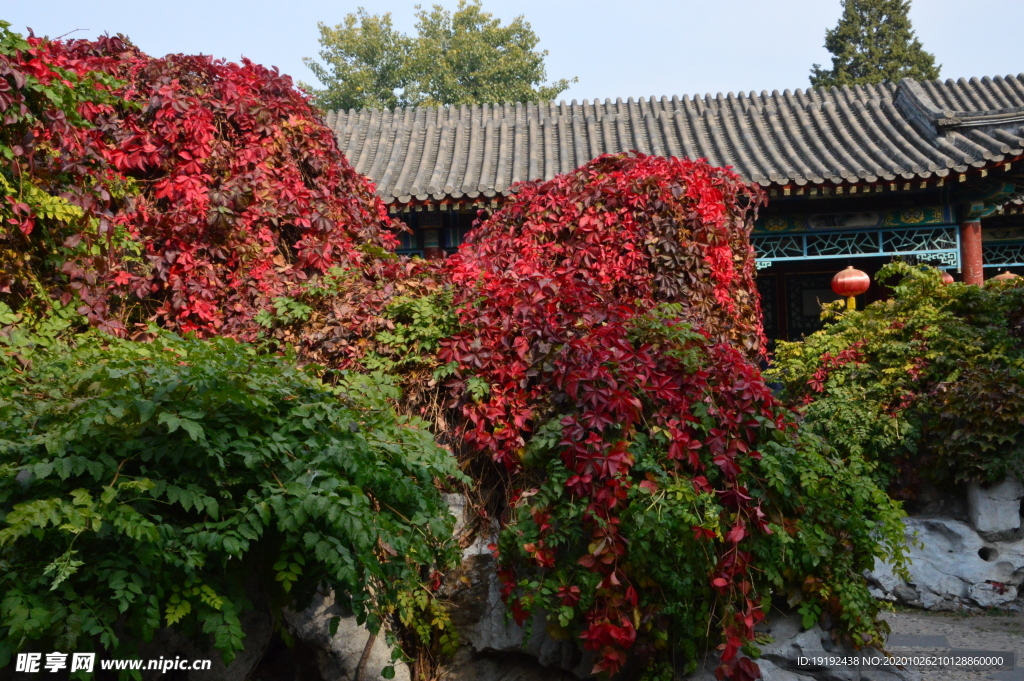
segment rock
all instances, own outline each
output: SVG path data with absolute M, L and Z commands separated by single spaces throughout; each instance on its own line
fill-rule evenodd
M 477 660 L 493 654 L 526 654 L 534 657 L 541 667 L 554 667 L 570 672 L 580 679 L 589 678 L 593 663 L 592 655 L 584 656 L 573 641 L 553 640 L 547 633 L 546 613 L 540 612 L 534 613 L 531 623 L 531 634 L 527 638 L 524 628 L 517 625 L 506 616 L 506 609 L 502 600 L 493 559 L 488 551 L 486 555 L 474 554 L 464 555 L 463 571 L 469 571 L 469 584 L 465 592 L 454 595 L 453 620 L 463 640 L 471 646 Z M 456 605 L 471 600 L 468 607 Z M 465 616 L 470 613 L 478 616 L 472 618 Z M 460 612 L 456 620 L 454 614 Z
M 979 606 L 983 608 L 998 607 L 1009 603 L 1017 599 L 1017 587 L 1010 585 L 985 583 L 972 585 L 968 594 L 971 600 Z
M 756 660 L 765 681 L 920 681 L 920 675 L 913 671 L 885 669 L 860 665 L 842 666 L 815 666 L 809 662 L 816 657 L 851 657 L 860 658 L 882 655 L 879 651 L 868 648 L 859 651 L 834 643 L 830 634 L 817 625 L 804 631 L 799 615 L 776 615 L 770 616 L 765 632 L 774 639 L 773 643 L 761 646 L 761 657 Z M 698 677 L 692 677 L 687 681 L 697 681 Z
M 891 567 L 879 561 L 868 577 L 872 586 L 882 593 L 882 597 L 910 605 L 936 611 L 967 610 L 973 607 L 989 608 L 1008 605 L 1017 598 L 1018 588 L 1024 579 L 1024 540 L 988 542 L 966 523 L 945 518 L 908 518 L 905 522 L 910 551 L 909 585 L 894 574 Z
M 318 593 L 309 607 L 300 612 L 284 611 L 284 618 L 290 634 L 314 650 L 318 669 L 322 677 L 331 681 L 348 681 L 352 679 L 370 634 L 366 628 L 357 623 L 356 618 L 336 604 L 333 593 Z M 372 646 L 370 655 L 364 668 L 362 676 L 363 681 L 384 681 L 380 670 L 392 663 L 392 651 L 382 636 L 378 636 Z M 410 670 L 404 662 L 398 661 L 394 663 L 395 672 L 394 681 L 410 681 Z M 335 617 L 340 617 L 335 636 L 330 636 L 330 620 Z
M 224 681 L 245 681 L 256 667 L 260 661 L 273 635 L 273 618 L 267 611 L 262 609 L 243 612 L 239 619 L 246 636 L 243 643 L 244 647 L 236 656 L 229 666 L 224 666 L 220 655 L 212 655 L 212 663 L 210 672 L 206 673 L 205 678 L 215 677 Z M 204 677 L 204 673 L 196 673 L 188 678 L 195 676 Z
M 828 635 L 817 625 L 804 631 L 799 617 L 795 615 L 786 617 L 771 618 L 768 633 L 775 641 L 761 647 L 761 660 L 766 660 L 783 669 L 791 669 L 800 668 L 800 673 L 810 675 L 811 667 L 801 667 L 799 659 L 825 655 L 826 651 L 822 640 Z
M 493 527 L 494 536 L 478 536 L 462 551 L 462 564 L 458 571 L 447 577 L 443 595 L 448 602 L 451 619 L 463 643 L 463 647 L 452 661 L 445 664 L 441 671 L 441 678 L 452 681 L 514 679 L 522 672 L 529 679 L 590 678 L 594 662 L 592 654 L 582 655 L 574 641 L 553 639 L 547 632 L 548 624 L 544 612 L 535 613 L 530 624 L 531 635 L 527 637 L 524 629 L 507 617 L 506 608 L 501 599 L 496 567 L 492 552 L 486 547 L 495 540 L 497 528 Z M 468 526 L 468 503 L 463 495 L 446 495 L 445 500 L 456 519 L 456 537 Z M 493 674 L 512 674 L 507 677 Z
M 903 580 L 894 574 L 888 565 L 882 563 L 875 571 L 868 576 L 884 593 L 895 593 L 896 588 L 904 584 Z
M 239 620 L 245 635 L 243 650 L 237 653 L 230 665 L 225 665 L 219 651 L 205 647 L 175 628 L 160 629 L 151 642 L 140 645 L 140 656 L 144 659 L 172 659 L 179 657 L 186 659 L 210 659 L 211 670 L 179 672 L 181 678 L 190 681 L 202 681 L 213 678 L 223 681 L 246 681 L 259 663 L 268 647 L 273 635 L 273 619 L 264 602 L 251 588 L 248 593 L 256 608 L 241 613 Z M 144 681 L 167 678 L 166 672 L 154 671 L 142 671 Z
M 920 601 L 920 595 L 915 589 L 906 584 L 901 582 L 894 588 L 893 593 L 896 599 L 902 603 L 908 604 Z
M 916 499 L 904 501 L 904 508 L 911 516 L 932 517 L 944 517 L 967 522 L 968 518 L 966 504 L 966 495 L 960 494 L 951 494 L 945 489 L 940 489 L 923 479 L 918 485 L 916 491 Z
M 978 532 L 999 533 L 1016 530 L 1021 527 L 1021 500 L 1024 496 L 1024 487 L 1018 479 L 1008 475 L 1004 481 L 986 488 L 978 483 L 969 483 L 967 496 L 969 521 Z
M 854 665 L 848 666 L 815 666 L 800 658 L 829 657 L 848 657 L 859 658 L 881 656 L 881 652 L 871 648 L 858 650 L 834 643 L 830 634 L 817 625 L 807 630 L 803 631 L 800 615 L 772 615 L 768 621 L 768 634 L 775 639 L 774 643 L 761 647 L 761 658 L 757 660 L 766 681 L 802 681 L 809 678 L 818 681 L 920 681 L 920 675 L 914 671 Z
M 795 673 L 777 666 L 768 660 L 760 659 L 757 663 L 761 671 L 763 681 L 814 681 L 814 677 Z
M 448 507 L 450 513 L 456 520 L 453 530 L 453 536 L 458 537 L 465 531 L 468 523 L 469 502 L 467 498 L 464 494 L 454 493 L 441 494 L 444 501 Z
M 868 590 L 870 595 L 877 600 L 888 600 L 890 601 L 895 600 L 893 596 L 874 587 L 870 586 L 869 585 Z

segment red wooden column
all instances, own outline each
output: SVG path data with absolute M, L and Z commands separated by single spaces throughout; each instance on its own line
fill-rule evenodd
M 444 259 L 445 255 L 444 251 L 440 246 L 440 242 L 439 229 L 430 228 L 423 230 L 424 254 L 424 258 L 428 260 L 439 260 Z
M 981 230 L 981 224 L 979 220 L 972 220 L 968 219 L 960 224 L 960 257 L 964 283 L 979 285 L 984 282 Z

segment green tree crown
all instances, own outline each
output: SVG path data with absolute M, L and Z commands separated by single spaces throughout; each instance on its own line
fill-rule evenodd
M 824 87 L 893 82 L 905 77 L 927 80 L 938 79 L 941 66 L 936 64 L 934 55 L 926 51 L 914 34 L 909 17 L 910 0 L 843 0 L 843 14 L 835 28 L 826 31 L 825 46 L 833 56 L 831 69 L 824 69 L 818 64 L 813 65 L 810 78 L 813 87 Z
M 320 56 L 326 66 L 309 57 L 303 60 L 325 88 L 319 90 L 302 82 L 301 87 L 314 95 L 317 105 L 324 109 L 373 108 L 393 108 L 403 102 L 399 94 L 407 85 L 407 64 L 412 45 L 410 38 L 394 29 L 390 13 L 370 16 L 362 7 L 357 12 L 347 15 L 341 24 L 332 27 L 319 22 L 321 51 Z
M 313 96 L 317 105 L 324 109 L 374 108 L 416 105 L 455 105 L 480 103 L 548 100 L 554 98 L 576 80 L 560 79 L 547 86 L 544 59 L 548 53 L 536 49 L 539 39 L 523 16 L 518 16 L 506 25 L 483 9 L 479 0 L 461 0 L 454 14 L 435 4 L 429 11 L 417 5 L 416 37 L 411 37 L 395 30 L 390 14 L 370 15 L 362 7 L 334 27 L 319 23 L 322 64 L 311 58 L 303 59 L 324 86 L 319 89 L 303 82 L 302 87 Z

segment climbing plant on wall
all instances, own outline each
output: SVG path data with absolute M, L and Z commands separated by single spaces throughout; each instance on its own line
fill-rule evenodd
M 877 608 L 860 575 L 881 554 L 900 564 L 902 535 L 898 508 L 863 475 L 864 462 L 833 460 L 822 441 L 798 434 L 792 415 L 773 398 L 755 364 L 764 345 L 753 281 L 754 257 L 747 238 L 752 213 L 764 199 L 730 172 L 699 162 L 636 155 L 603 157 L 547 183 L 524 185 L 511 202 L 482 224 L 449 266 L 459 291 L 461 331 L 442 344 L 441 357 L 455 373 L 448 383 L 462 409 L 464 439 L 474 451 L 491 458 L 509 474 L 507 523 L 499 541 L 502 593 L 517 622 L 527 622 L 531 612 L 546 611 L 556 631 L 576 635 L 595 656 L 594 671 L 615 674 L 634 655 L 652 677 L 671 677 L 668 660 L 677 653 L 694 665 L 704 646 L 722 648 L 722 673 L 738 680 L 760 676 L 743 654 L 774 595 L 785 594 L 798 602 L 809 623 L 827 610 L 862 642 L 880 640 Z
M 16 307 L 35 292 L 33 281 L 68 300 L 75 296 L 89 320 L 114 333 L 125 333 L 125 324 L 151 316 L 174 329 L 253 338 L 260 328 L 252 318 L 273 299 L 288 295 L 311 274 L 337 266 L 361 265 L 370 249 L 392 245 L 391 222 L 368 181 L 355 172 L 337 149 L 331 132 L 286 76 L 244 60 L 240 65 L 200 56 L 149 57 L 121 37 L 63 41 L 19 37 L 0 27 L 0 115 L 4 116 L 2 149 L 7 161 L 0 173 L 4 223 L 0 235 L 6 258 L 18 265 L 5 268 L 1 289 Z

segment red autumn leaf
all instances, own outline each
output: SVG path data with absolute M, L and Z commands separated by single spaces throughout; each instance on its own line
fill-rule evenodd
M 737 522 L 730 530 L 726 537 L 727 541 L 734 544 L 738 543 L 743 539 L 746 534 L 745 528 L 741 522 Z

